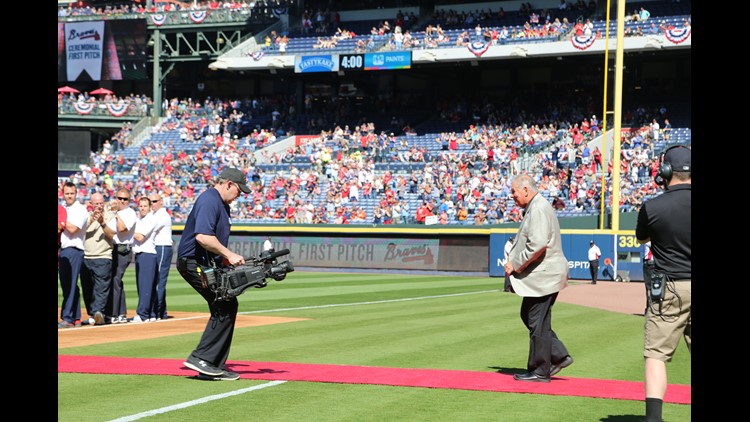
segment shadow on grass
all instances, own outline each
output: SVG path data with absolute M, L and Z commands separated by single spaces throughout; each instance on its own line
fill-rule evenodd
M 644 416 L 638 415 L 612 415 L 599 419 L 600 422 L 640 422 L 644 420 Z
M 278 370 L 270 368 L 260 368 L 252 370 L 242 370 L 242 367 L 248 367 L 252 365 L 246 364 L 241 364 L 233 363 L 226 366 L 232 370 L 240 373 L 249 374 L 274 374 L 287 373 L 287 370 Z
M 519 374 L 527 372 L 528 371 L 524 368 L 513 368 L 494 366 L 492 366 L 488 369 L 492 369 L 499 373 L 504 374 L 510 375 Z

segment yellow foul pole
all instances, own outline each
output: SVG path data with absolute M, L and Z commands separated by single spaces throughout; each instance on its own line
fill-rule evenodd
M 612 230 L 616 231 L 619 230 L 619 222 L 620 212 L 619 208 L 620 196 L 621 134 L 622 107 L 623 63 L 624 59 L 623 54 L 624 30 L 625 0 L 617 0 L 617 40 L 615 64 L 615 78 L 614 117 L 613 164 L 613 170 L 611 178 L 612 184 L 612 202 L 611 206 L 612 218 Z
M 600 201 L 600 209 L 599 230 L 605 229 L 605 201 L 604 201 L 606 190 L 605 175 L 609 160 L 607 146 L 607 124 L 608 110 L 607 99 L 608 95 L 609 51 L 610 21 L 610 0 L 607 0 L 606 13 L 605 43 L 604 56 L 604 62 L 603 101 L 603 105 L 601 131 L 603 135 L 601 156 L 602 156 L 601 184 Z

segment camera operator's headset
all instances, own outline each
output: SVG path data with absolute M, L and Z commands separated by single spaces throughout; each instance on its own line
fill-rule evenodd
M 670 147 L 661 154 L 660 163 L 659 169 L 657 175 L 657 183 L 664 185 L 667 185 L 671 179 L 673 175 L 673 170 L 670 162 L 665 161 L 664 159 L 667 153 L 671 150 L 677 148 L 683 148 L 690 149 L 683 145 L 675 145 Z

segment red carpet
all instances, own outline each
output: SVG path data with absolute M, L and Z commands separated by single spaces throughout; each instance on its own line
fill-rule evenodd
M 455 370 L 417 369 L 340 365 L 326 365 L 277 362 L 227 361 L 228 368 L 240 374 L 242 379 L 301 381 L 439 388 L 588 397 L 629 400 L 644 400 L 643 382 L 581 378 L 555 376 L 550 383 L 534 383 L 515 381 L 511 374 Z M 58 355 L 58 372 L 79 373 L 158 375 L 193 376 L 198 373 L 183 366 L 183 359 L 125 358 L 120 357 Z M 668 403 L 691 404 L 691 386 L 669 384 L 664 401 Z

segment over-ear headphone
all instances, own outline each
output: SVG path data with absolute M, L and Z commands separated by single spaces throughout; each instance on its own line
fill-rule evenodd
M 661 154 L 660 163 L 659 169 L 657 175 L 657 182 L 659 179 L 663 180 L 663 184 L 667 184 L 671 179 L 673 175 L 673 171 L 671 163 L 664 160 L 667 153 L 671 150 L 677 148 L 688 148 L 683 145 L 675 145 L 670 147 Z

